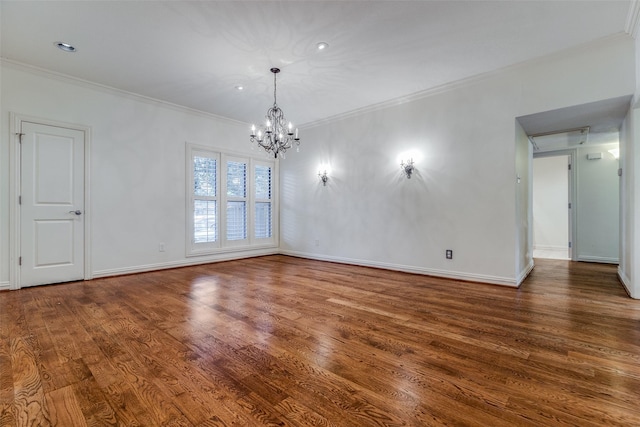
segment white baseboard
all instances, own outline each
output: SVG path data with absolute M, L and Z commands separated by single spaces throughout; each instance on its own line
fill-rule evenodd
M 5 290 L 9 290 L 11 289 L 10 282 L 0 282 L 0 291 Z
M 517 278 L 517 279 L 516 283 L 518 287 L 521 285 L 528 276 L 533 269 L 534 267 L 534 259 L 532 258 L 529 262 L 527 266 L 521 271 Z
M 568 250 L 567 246 L 542 245 L 534 245 L 533 250 L 553 251 L 557 251 L 559 252 Z
M 629 296 L 634 299 L 640 299 L 640 295 L 635 295 L 632 291 L 632 286 L 630 278 L 624 272 L 621 267 L 619 267 L 617 273 L 619 279 L 626 291 Z
M 510 287 L 517 287 L 518 285 L 513 278 L 475 274 L 462 272 L 456 272 L 412 266 L 396 264 L 377 262 L 366 260 L 321 255 L 313 253 L 308 253 L 296 251 L 281 250 L 280 254 L 309 259 L 370 267 L 378 268 L 437 277 L 451 279 L 505 286 Z
M 577 261 L 587 262 L 602 263 L 615 264 L 619 264 L 619 259 L 617 258 L 606 257 L 578 255 L 577 257 Z
M 241 252 L 233 252 L 217 255 L 214 257 L 191 257 L 187 259 L 176 261 L 143 265 L 112 269 L 99 270 L 93 272 L 92 277 L 97 278 L 122 275 L 139 273 L 160 270 L 205 264 L 233 260 L 247 258 L 278 254 L 278 248 L 270 248 L 265 250 L 251 251 L 251 253 Z
M 533 247 L 533 257 L 536 258 L 559 259 L 569 260 L 569 248 L 565 246 L 566 247 L 552 246 L 543 246 L 537 245 Z

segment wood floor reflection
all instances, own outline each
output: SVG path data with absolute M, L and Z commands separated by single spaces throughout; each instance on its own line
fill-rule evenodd
M 91 426 L 95 425 L 164 426 L 423 426 L 440 425 L 517 426 L 565 425 L 588 426 L 640 425 L 640 302 L 629 298 L 616 278 L 616 266 L 536 259 L 536 267 L 520 290 L 281 256 L 265 257 L 0 293 L 0 426 Z

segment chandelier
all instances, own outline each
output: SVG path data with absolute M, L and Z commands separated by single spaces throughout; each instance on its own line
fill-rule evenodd
M 265 125 L 257 128 L 253 124 L 251 130 L 250 141 L 265 149 L 267 153 L 273 154 L 274 158 L 278 158 L 280 153 L 284 159 L 284 153 L 295 145 L 299 148 L 300 141 L 297 128 L 294 129 L 290 121 L 287 125 L 283 112 L 278 106 L 276 100 L 276 76 L 280 71 L 279 67 L 270 69 L 274 76 L 274 105 L 267 110 Z

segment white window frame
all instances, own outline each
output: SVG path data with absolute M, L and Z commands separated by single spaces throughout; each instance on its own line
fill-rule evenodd
M 275 225 L 277 223 L 275 213 L 275 189 L 274 185 L 275 179 L 275 168 L 274 166 L 275 162 L 270 162 L 262 160 L 253 160 L 251 170 L 251 181 L 253 184 L 251 195 L 251 204 L 250 209 L 252 209 L 252 213 L 251 220 L 252 218 L 251 231 L 256 242 L 262 241 L 265 242 L 271 239 L 274 239 Z M 258 203 L 263 203 L 267 202 L 271 203 L 271 236 L 264 238 L 257 238 L 255 233 L 256 227 L 256 208 Z M 257 166 L 266 166 L 271 168 L 271 198 L 269 199 L 257 198 L 255 189 L 256 177 L 255 173 Z
M 186 179 L 186 219 L 186 257 L 207 255 L 226 252 L 233 252 L 257 249 L 277 248 L 279 240 L 278 220 L 279 216 L 278 187 L 278 164 L 277 160 L 258 158 L 242 153 L 237 153 L 217 148 L 187 143 L 185 157 Z M 193 156 L 207 157 L 216 159 L 216 186 L 216 210 L 217 242 L 194 243 L 194 200 L 198 198 L 194 194 Z M 236 200 L 236 198 L 227 198 L 227 161 L 238 161 L 246 163 L 247 167 L 246 205 L 247 209 L 247 238 L 242 240 L 227 240 L 226 219 L 227 200 Z M 263 201 L 262 199 L 256 201 L 255 192 L 255 165 L 262 165 L 271 167 L 271 225 L 272 229 L 271 238 L 255 238 L 255 210 L 256 202 Z
M 188 255 L 197 255 L 201 253 L 208 253 L 219 249 L 221 240 L 220 229 L 221 208 L 220 185 L 219 179 L 221 163 L 221 158 L 220 153 L 207 148 L 188 144 L 187 147 L 186 166 L 187 174 L 187 184 L 186 188 L 187 194 L 186 200 L 187 224 L 187 245 Z M 194 195 L 194 190 L 195 178 L 193 172 L 193 158 L 197 156 L 211 158 L 216 160 L 216 186 L 216 198 L 206 197 L 202 197 L 203 200 L 210 200 L 214 199 L 216 202 L 216 233 L 217 239 L 213 242 L 208 242 L 194 243 L 194 203 L 196 199 L 200 199 L 200 197 Z
M 251 160 L 247 157 L 241 157 L 224 154 L 222 154 L 222 168 L 220 171 L 221 178 L 220 185 L 220 193 L 222 197 L 224 213 L 221 218 L 221 238 L 225 243 L 226 247 L 246 246 L 250 244 L 251 237 L 250 220 L 251 215 L 250 211 L 251 207 L 250 200 L 250 190 L 253 188 L 251 174 Z M 245 225 L 246 229 L 246 235 L 245 239 L 228 240 L 227 237 L 227 203 L 234 202 L 245 202 L 246 221 Z M 227 195 L 227 174 L 228 162 L 236 162 L 246 164 L 245 181 L 245 197 L 231 196 Z

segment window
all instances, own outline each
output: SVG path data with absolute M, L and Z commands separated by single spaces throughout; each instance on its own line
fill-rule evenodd
M 247 239 L 247 179 L 246 175 L 247 171 L 247 163 L 240 161 L 227 161 L 226 191 L 227 195 L 226 237 L 228 241 L 242 240 Z
M 275 161 L 256 160 L 248 157 L 238 156 L 204 147 L 187 144 L 187 245 L 187 256 L 199 255 L 215 253 L 221 251 L 232 251 L 277 245 L 275 227 L 277 223 L 272 220 L 276 215 L 274 173 Z
M 197 154 L 193 156 L 193 197 L 193 234 L 194 242 L 198 243 L 207 242 L 213 242 L 217 241 L 217 226 L 216 222 L 217 214 L 217 177 L 216 173 L 217 165 L 217 158 L 202 157 Z

